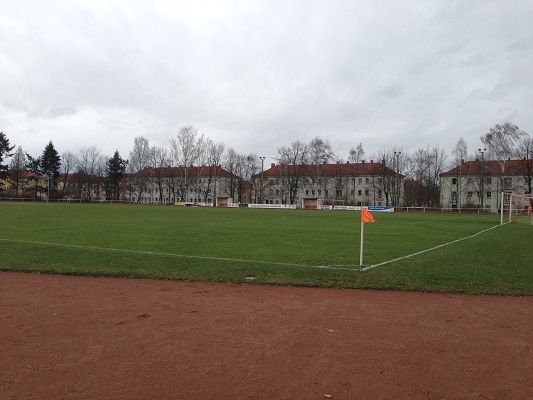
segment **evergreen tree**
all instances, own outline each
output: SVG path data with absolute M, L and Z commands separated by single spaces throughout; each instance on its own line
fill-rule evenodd
M 53 181 L 55 187 L 57 178 L 59 177 L 59 173 L 61 165 L 61 159 L 52 142 L 50 141 L 48 145 L 45 148 L 41 157 L 41 169 L 44 176 L 50 177 Z
M 122 159 L 117 149 L 115 152 L 113 157 L 109 159 L 106 163 L 106 172 L 108 180 L 107 191 L 107 197 L 112 200 L 118 200 L 120 196 L 120 185 L 122 181 L 124 173 L 128 164 L 128 160 Z
M 13 154 L 9 153 L 14 149 L 15 146 L 10 146 L 9 140 L 6 135 L 2 132 L 0 132 L 0 191 L 4 191 L 4 181 L 7 177 L 8 173 L 8 166 L 2 164 L 5 158 L 12 156 Z
M 46 176 L 48 180 L 47 184 L 49 185 L 48 189 L 48 193 L 51 198 L 56 198 L 55 194 L 57 193 L 57 181 L 60 173 L 59 172 L 61 164 L 60 157 L 58 153 L 55 149 L 53 143 L 50 141 L 48 145 L 45 148 L 40 159 L 40 163 L 41 173 Z

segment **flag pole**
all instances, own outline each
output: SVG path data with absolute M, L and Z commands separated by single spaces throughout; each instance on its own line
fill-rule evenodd
M 363 261 L 363 255 L 364 231 L 364 223 L 365 222 L 361 221 L 361 231 L 360 250 L 360 265 L 359 269 L 360 273 L 362 271 Z
M 364 223 L 367 222 L 375 222 L 372 215 L 371 214 L 368 210 L 367 208 L 362 207 L 361 210 L 361 234 L 360 255 L 360 264 L 359 271 L 363 271 L 363 253 L 364 233 Z

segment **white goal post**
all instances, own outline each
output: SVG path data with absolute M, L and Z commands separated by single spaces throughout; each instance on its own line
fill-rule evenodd
M 500 209 L 501 215 L 501 224 L 515 222 L 531 225 L 533 225 L 533 195 L 529 194 L 524 194 L 524 195 L 506 192 L 502 192 Z

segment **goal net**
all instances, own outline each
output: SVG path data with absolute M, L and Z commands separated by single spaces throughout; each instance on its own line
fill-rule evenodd
M 501 203 L 501 224 L 506 223 L 515 222 L 524 224 L 533 225 L 533 195 L 529 194 L 522 195 L 518 194 L 502 192 Z

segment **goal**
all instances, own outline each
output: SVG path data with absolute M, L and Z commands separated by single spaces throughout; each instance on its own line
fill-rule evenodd
M 340 209 L 344 209 L 345 203 L 344 205 L 344 200 L 328 199 L 317 198 L 317 209 L 326 210 Z
M 527 194 L 522 195 L 513 193 L 502 192 L 501 201 L 501 224 L 515 222 L 529 225 L 533 225 L 533 195 Z

